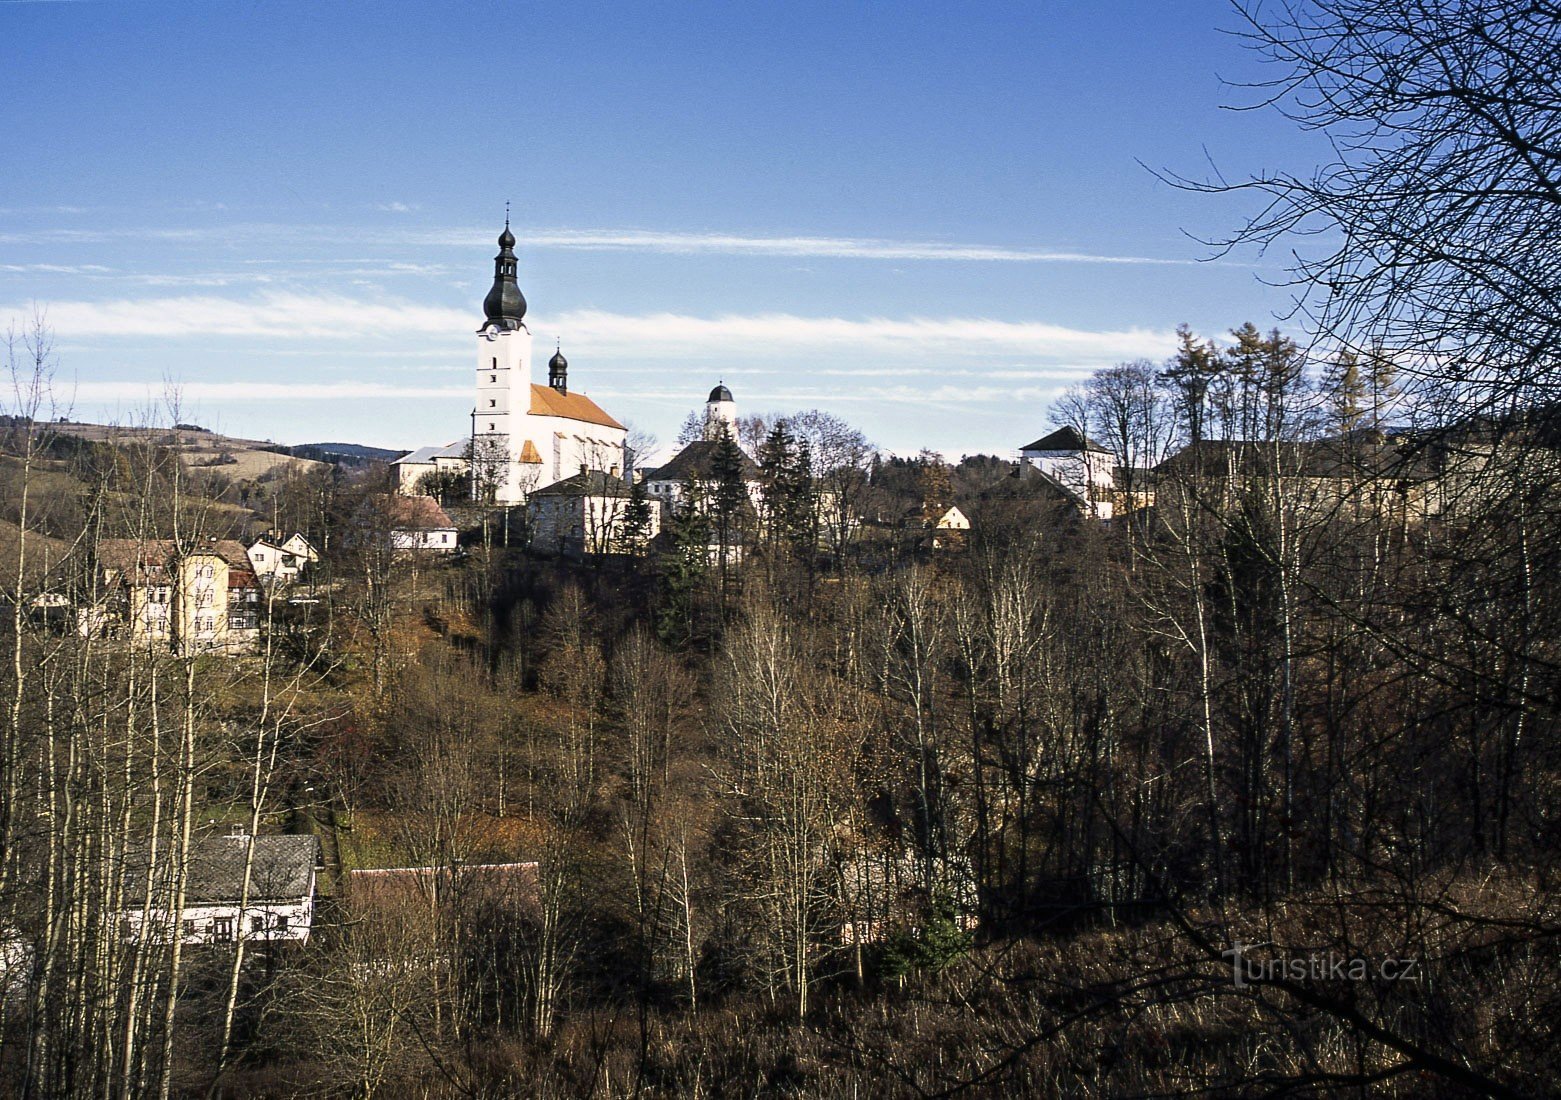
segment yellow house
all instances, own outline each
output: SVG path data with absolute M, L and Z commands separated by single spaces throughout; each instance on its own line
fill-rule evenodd
M 247 550 L 236 540 L 204 539 L 181 548 L 172 540 L 105 539 L 97 548 L 97 558 L 105 593 L 105 612 L 90 619 L 129 639 L 165 646 L 179 653 L 244 651 L 254 648 L 259 632 L 259 586 L 249 566 Z

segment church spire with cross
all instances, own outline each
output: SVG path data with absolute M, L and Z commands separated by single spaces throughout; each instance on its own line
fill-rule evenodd
M 494 283 L 484 301 L 485 320 L 484 329 L 493 328 L 508 331 L 524 328 L 523 320 L 528 306 L 517 282 L 517 259 L 513 250 L 516 239 L 511 231 L 508 207 L 506 202 L 505 227 L 498 239 L 499 253 L 494 259 Z

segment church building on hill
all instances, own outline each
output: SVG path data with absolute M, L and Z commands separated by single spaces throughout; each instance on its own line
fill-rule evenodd
M 485 321 L 476 334 L 475 401 L 468 438 L 442 447 L 426 447 L 406 454 L 394 463 L 400 493 L 419 494 L 419 483 L 430 474 L 459 474 L 469 477 L 474 500 L 503 505 L 521 504 L 531 492 L 587 471 L 599 471 L 619 477 L 625 462 L 626 428 L 583 393 L 568 389 L 568 363 L 560 349 L 549 359 L 546 385 L 533 382 L 533 337 L 524 320 L 528 305 L 517 283 L 516 241 L 506 220 L 495 262 L 493 285 L 484 301 Z

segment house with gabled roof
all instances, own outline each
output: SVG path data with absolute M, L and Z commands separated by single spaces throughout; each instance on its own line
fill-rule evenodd
M 458 546 L 457 528 L 448 514 L 433 498 L 424 496 L 406 497 L 386 494 L 372 501 L 377 523 L 383 527 L 383 535 L 392 551 L 454 552 Z
M 1066 425 L 1019 448 L 1020 464 L 1037 470 L 1054 480 L 1085 503 L 1087 515 L 1100 519 L 1111 519 L 1113 512 L 1114 470 L 1118 460 L 1108 449 L 1091 440 L 1075 427 Z
M 306 942 L 312 929 L 316 878 L 320 853 L 318 840 L 312 835 L 250 835 L 236 826 L 229 833 L 196 839 L 181 868 L 166 846 L 153 853 L 146 849 L 127 854 L 122 881 L 125 901 L 121 914 L 121 932 L 128 941 L 148 937 L 155 942 L 169 942 L 176 934 L 184 944 L 226 944 L 242 940 L 250 942 Z M 182 906 L 178 906 L 181 871 L 183 891 Z
M 631 492 L 630 484 L 612 473 L 583 468 L 574 476 L 533 491 L 527 505 L 528 528 L 532 547 L 542 552 L 577 557 L 587 554 L 627 553 L 635 550 L 625 540 Z M 647 500 L 645 531 L 640 532 L 641 539 L 647 542 L 660 533 L 661 510 Z
M 735 438 L 736 404 L 730 389 L 723 384 L 718 384 L 709 394 L 702 419 L 701 437 L 688 443 L 662 466 L 644 472 L 643 479 L 647 496 L 665 508 L 680 507 L 690 485 L 707 498 L 713 492 L 719 479 L 716 470 L 716 456 L 724 437 Z M 762 501 L 762 473 L 757 461 L 739 447 L 740 476 L 752 505 L 757 509 Z
M 171 539 L 105 539 L 94 548 L 101 593 L 98 605 L 81 609 L 78 620 L 83 633 L 104 633 L 181 652 L 247 652 L 255 647 L 259 634 L 259 586 L 245 546 L 236 540 L 208 538 L 177 542 Z

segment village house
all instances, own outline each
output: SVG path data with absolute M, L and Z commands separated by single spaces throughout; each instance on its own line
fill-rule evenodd
M 216 652 L 237 653 L 252 651 L 258 642 L 260 622 L 260 587 L 243 544 L 235 540 L 210 538 L 181 545 L 172 540 L 108 539 L 99 543 L 95 553 L 103 593 L 98 605 L 80 610 L 78 621 L 82 633 L 103 633 L 167 648 L 180 653 Z
M 1055 481 L 1084 504 L 1086 516 L 1103 520 L 1113 518 L 1113 472 L 1117 461 L 1110 451 L 1089 439 L 1074 427 L 1063 427 L 1020 448 L 1020 464 L 1037 470 Z
M 184 944 L 221 944 L 237 942 L 305 942 L 312 928 L 319 843 L 313 835 L 250 836 L 237 826 L 229 834 L 203 837 L 193 843 L 186 863 L 183 904 L 176 914 L 172 904 L 177 892 L 177 866 L 162 853 L 152 862 L 143 853 L 129 857 L 123 879 L 127 903 L 122 915 L 122 931 L 128 941 L 148 936 L 155 942 L 168 942 L 176 933 Z
M 363 536 L 381 542 L 386 548 L 399 552 L 419 552 L 450 553 L 458 549 L 457 528 L 445 510 L 431 497 L 421 496 L 406 497 L 390 494 L 381 494 L 371 499 L 361 513 L 359 521 Z
M 399 458 L 392 464 L 397 480 L 397 491 L 404 495 L 425 494 L 431 483 L 423 479 L 442 474 L 450 478 L 469 478 L 470 465 L 469 456 L 471 448 L 469 440 L 460 440 L 444 446 L 429 446 L 417 449 Z
M 319 553 L 310 541 L 298 531 L 283 539 L 277 532 L 267 532 L 250 545 L 247 554 L 253 573 L 266 584 L 287 584 L 297 580 L 305 569 L 319 560 Z
M 613 473 L 583 469 L 574 476 L 532 492 L 527 509 L 531 546 L 541 552 L 577 557 L 589 554 L 630 553 L 641 549 L 626 542 L 631 486 Z M 653 502 L 647 501 L 644 530 L 638 533 L 645 542 L 655 537 L 661 531 L 661 513 Z

